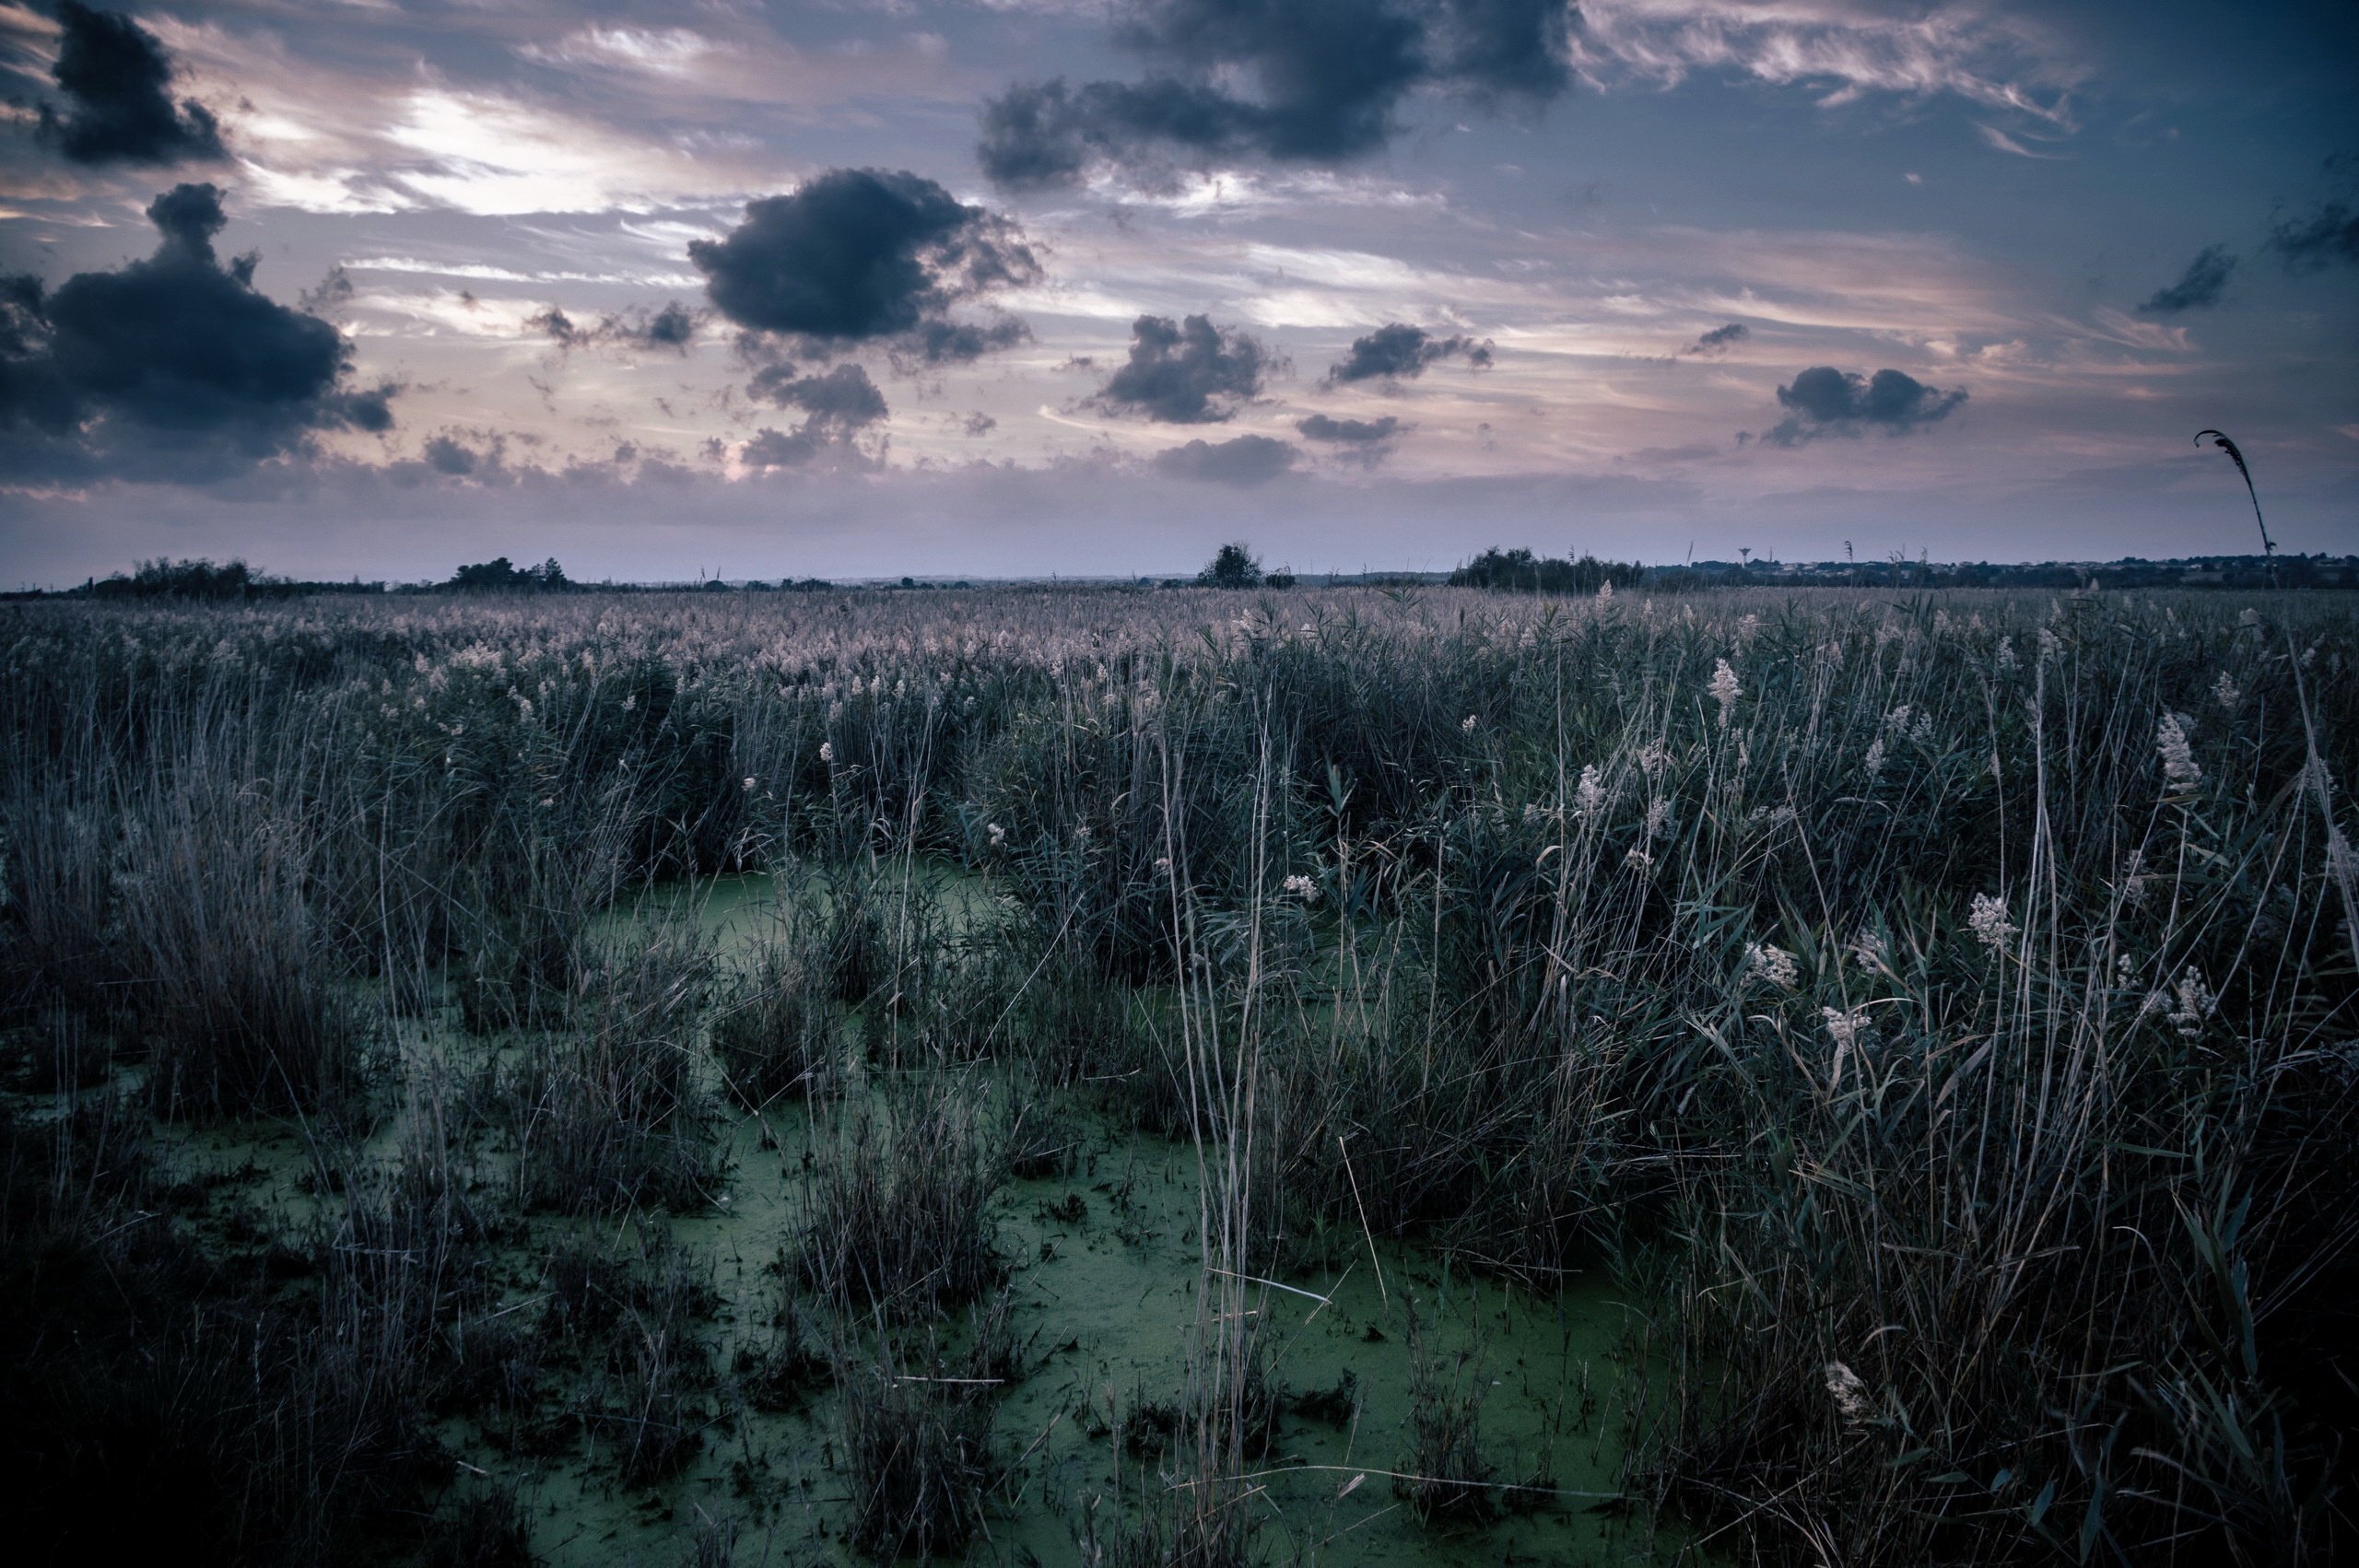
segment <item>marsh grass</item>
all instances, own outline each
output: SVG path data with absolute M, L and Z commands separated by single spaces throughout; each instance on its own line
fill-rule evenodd
M 1199 1274 L 1174 1420 L 1147 1505 L 1088 1527 L 1104 1561 L 1234 1562 L 1270 1547 L 1252 1504 L 1262 1281 L 1401 1238 L 1537 1286 L 1610 1263 L 1645 1300 L 1630 1493 L 1764 1561 L 2320 1562 L 2352 1550 L 2345 1434 L 2359 1423 L 2359 1186 L 2338 1144 L 2359 1105 L 2350 779 L 2359 768 L 2359 636 L 2347 601 L 2321 596 L 1747 593 L 1580 603 L 1449 591 L 1004 593 L 771 602 L 752 596 L 0 609 L 0 823 L 6 834 L 0 1000 L 62 1067 L 18 1080 L 109 1111 L 11 1142 L 11 1258 L 46 1259 L 9 1309 L 37 1326 L 86 1311 L 83 1349 L 10 1385 L 55 1430 L 78 1407 L 118 1424 L 26 1473 L 79 1498 L 138 1442 L 185 1459 L 194 1518 L 225 1495 L 256 1499 L 218 1539 L 298 1559 L 398 1508 L 432 1513 L 417 1410 L 483 1388 L 519 1443 L 546 1442 L 542 1406 L 588 1362 L 604 1391 L 581 1410 L 618 1471 L 673 1462 L 644 1436 L 695 1428 L 711 1372 L 594 1261 L 551 1260 L 543 1355 L 506 1343 L 475 1280 L 487 1180 L 553 1226 L 718 1201 L 722 1095 L 772 1106 L 844 1064 L 781 1241 L 816 1317 L 889 1326 L 897 1346 L 862 1345 L 853 1380 L 927 1357 L 906 1341 L 924 1316 L 992 1301 L 1004 1276 L 991 1214 L 1004 1164 L 1041 1154 L 1055 1090 L 1185 1145 L 1200 1174 Z M 132 1150 L 145 1117 L 287 1118 L 346 1175 L 323 1223 L 356 1245 L 271 1298 L 233 1281 L 239 1241 L 180 1227 Z M 780 868 L 798 916 L 714 1008 L 710 954 L 614 912 L 655 880 Z M 889 1387 L 908 1447 L 877 1428 L 874 1546 L 957 1537 L 978 1408 Z M 417 1061 L 389 1047 L 449 1008 L 488 1061 L 382 1184 L 337 1151 L 377 1117 L 418 1121 Z M 1435 1485 L 1474 1481 L 1447 1368 L 1431 1375 Z M 987 1082 L 1046 1113 L 985 1112 Z
M 677 1210 L 695 1206 L 711 1196 L 719 1173 L 713 1107 L 704 1063 L 702 1020 L 714 968 L 710 942 L 685 921 L 614 936 L 576 980 L 562 1030 L 553 1037 L 528 1038 L 502 1086 L 512 1123 L 517 1193 L 524 1207 L 573 1213 L 622 1212 L 641 1205 Z
M 1484 1523 L 1499 1512 L 1501 1496 L 1491 1485 L 1497 1473 L 1485 1449 L 1479 1426 L 1485 1391 L 1478 1351 L 1469 1348 L 1446 1355 L 1432 1346 L 1425 1322 L 1412 1305 L 1408 1316 L 1410 1421 L 1407 1444 L 1394 1488 L 1420 1522 Z
M 760 1110 L 782 1100 L 827 1098 L 842 1092 L 844 1072 L 842 1028 L 835 1002 L 788 931 L 776 930 L 758 937 L 749 962 L 716 1010 L 710 1029 L 710 1046 L 730 1095 L 748 1109 Z
M 971 1387 L 942 1381 L 925 1368 L 928 1361 L 907 1362 L 886 1351 L 865 1366 L 855 1361 L 839 1387 L 842 1436 L 853 1501 L 851 1536 L 856 1546 L 877 1560 L 957 1554 L 981 1528 L 987 1494 L 998 1474 L 992 1441 L 997 1407 Z
M 1006 1273 L 989 1208 L 1004 1173 L 1002 1154 L 971 1084 L 929 1072 L 867 1103 L 849 1106 L 825 1135 L 808 1180 L 804 1225 L 795 1245 L 795 1267 L 803 1281 L 832 1299 L 902 1319 L 956 1309 L 980 1298 Z

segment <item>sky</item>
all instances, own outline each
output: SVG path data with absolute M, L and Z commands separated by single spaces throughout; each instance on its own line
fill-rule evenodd
M 2095 560 L 2256 549 L 2242 484 L 2198 430 L 2224 428 L 2243 448 L 2281 549 L 2359 552 L 2359 9 L 2347 5 L 1873 5 L 1835 0 L 288 0 L 128 7 L 0 1 L 0 585 L 63 585 L 158 556 L 234 557 L 298 577 L 430 579 L 473 559 L 558 557 L 576 579 L 1174 575 L 1232 538 L 1297 571 L 1447 568 L 1490 544 L 1633 559 Z

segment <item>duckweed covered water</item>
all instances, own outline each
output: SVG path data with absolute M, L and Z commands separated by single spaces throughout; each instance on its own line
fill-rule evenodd
M 440 1428 L 469 1485 L 519 1499 L 537 1557 L 555 1566 L 687 1562 L 697 1536 L 733 1536 L 736 1562 L 853 1562 L 841 1408 L 874 1372 L 875 1325 L 823 1327 L 816 1297 L 803 1310 L 808 1363 L 780 1376 L 770 1362 L 781 1305 L 796 1295 L 789 1253 L 805 1223 L 812 1175 L 843 1106 L 789 1101 L 731 1117 L 721 1183 L 698 1212 L 600 1220 L 531 1216 L 498 1240 L 491 1279 L 458 1331 L 496 1347 L 532 1386 L 521 1417 L 487 1391 L 446 1411 Z M 1371 1564 L 1597 1563 L 1671 1560 L 1679 1545 L 1623 1500 L 1636 1317 L 1605 1272 L 1579 1273 L 1541 1293 L 1480 1275 L 1448 1254 L 1362 1235 L 1327 1268 L 1243 1284 L 1263 1352 L 1270 1424 L 1250 1448 L 1247 1505 L 1260 1517 L 1257 1550 L 1264 1561 Z M 960 1370 L 945 1352 L 969 1341 L 978 1314 L 996 1308 L 1017 1352 L 1004 1376 L 964 1395 L 991 1408 L 995 1480 L 969 1562 L 1088 1562 L 1088 1540 L 1175 1486 L 1165 1436 L 1182 1398 L 1187 1347 L 1208 1264 L 1198 1231 L 1203 1173 L 1195 1146 L 1135 1133 L 1076 1100 L 1057 1101 L 1050 1146 L 1002 1187 L 992 1209 L 998 1250 L 1009 1266 L 1003 1299 L 893 1330 L 910 1377 Z M 633 1425 L 613 1353 L 567 1354 L 551 1254 L 569 1246 L 581 1256 L 686 1280 L 698 1299 L 693 1343 L 669 1348 L 681 1363 L 690 1458 L 659 1480 L 630 1476 Z M 304 1141 L 292 1129 L 178 1133 L 178 1164 L 211 1188 L 210 1223 L 240 1237 L 300 1234 L 325 1208 Z M 1419 1365 L 1458 1401 L 1475 1407 L 1481 1506 L 1420 1522 L 1412 1504 L 1412 1384 Z M 393 1160 L 406 1118 L 446 1114 L 440 1099 L 521 1043 L 475 1040 L 430 1018 L 401 1034 L 411 1104 L 369 1141 L 368 1158 Z M 692 912 L 729 963 L 777 913 L 782 884 L 746 875 L 673 895 L 663 913 Z M 1036 1115 L 1030 1085 L 987 1063 L 947 1070 L 1003 1128 Z M 929 867 L 930 895 L 966 923 L 990 918 L 995 895 L 983 882 Z M 466 1177 L 481 1192 L 508 1179 L 494 1139 Z M 847 1105 L 889 1094 L 883 1072 L 851 1088 Z

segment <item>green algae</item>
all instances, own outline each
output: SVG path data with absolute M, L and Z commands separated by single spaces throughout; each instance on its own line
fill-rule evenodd
M 734 1533 L 737 1562 L 852 1562 L 845 1402 L 873 1397 L 881 1356 L 903 1377 L 951 1373 L 986 1311 L 1006 1366 L 960 1395 L 988 1408 L 993 1472 L 966 1561 L 1011 1563 L 1082 1562 L 1086 1544 L 1190 1484 L 1160 1433 L 1186 1396 L 1188 1347 L 1214 1275 L 1199 1232 L 1205 1170 L 1193 1145 L 1138 1134 L 1075 1095 L 1040 1093 L 1024 1074 L 985 1061 L 942 1069 L 1004 1131 L 1053 1124 L 1055 1148 L 998 1189 L 990 1215 L 1006 1281 L 997 1299 L 935 1322 L 827 1324 L 827 1308 L 798 1287 L 790 1256 L 838 1117 L 892 1092 L 891 1077 L 848 1052 L 845 1099 L 730 1112 L 719 1130 L 722 1177 L 699 1207 L 667 1216 L 519 1218 L 487 1248 L 489 1282 L 460 1313 L 455 1336 L 525 1367 L 522 1407 L 459 1399 L 438 1424 L 467 1491 L 513 1493 L 543 1562 L 584 1567 L 681 1562 L 695 1534 Z M 1624 1491 L 1637 1322 L 1608 1271 L 1577 1273 L 1543 1291 L 1485 1275 L 1447 1252 L 1361 1234 L 1327 1268 L 1234 1282 L 1253 1322 L 1268 1415 L 1240 1474 L 1262 1561 L 1378 1564 L 1607 1563 L 1681 1555 Z M 647 1475 L 628 1353 L 571 1345 L 553 1306 L 552 1256 L 565 1248 L 623 1270 L 672 1271 L 696 1311 L 644 1330 L 676 1337 L 667 1441 L 681 1457 Z M 333 1211 L 307 1141 L 289 1129 L 220 1129 L 175 1138 L 182 1164 L 209 1179 L 214 1223 L 244 1235 L 316 1235 Z M 355 1165 L 391 1167 L 422 1117 L 453 1137 L 459 1119 L 445 1105 L 532 1042 L 525 1036 L 476 1039 L 425 1019 L 399 1032 L 405 1102 L 362 1146 Z M 792 878 L 747 875 L 675 890 L 602 923 L 608 940 L 628 941 L 637 919 L 690 914 L 730 966 L 765 928 L 823 897 Z M 1413 1437 L 1419 1373 L 1468 1413 L 1477 1475 L 1422 1475 Z M 1008 912 L 985 879 L 921 864 L 908 884 L 968 931 Z M 487 1197 L 510 1188 L 514 1152 L 478 1125 L 457 1179 Z M 1417 1516 L 1435 1482 L 1474 1504 Z

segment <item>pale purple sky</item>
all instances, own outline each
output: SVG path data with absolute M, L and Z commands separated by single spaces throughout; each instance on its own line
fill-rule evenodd
M 0 3 L 0 61 L 14 123 L 0 136 L 0 274 L 27 275 L 0 325 L 0 583 L 64 583 L 157 555 L 230 556 L 299 575 L 442 576 L 462 559 L 558 556 L 578 577 L 1168 574 L 1233 536 L 1298 569 L 1446 567 L 1491 544 L 1660 560 L 1755 556 L 2022 559 L 2176 555 L 2256 547 L 2234 472 L 2189 438 L 2216 425 L 2243 443 L 2285 549 L 2359 551 L 2359 32 L 2349 6 L 1873 6 L 1834 0 L 951 0 L 824 4 L 267 3 L 64 8 Z M 173 207 L 169 242 L 147 208 L 180 183 L 211 183 L 218 209 Z

